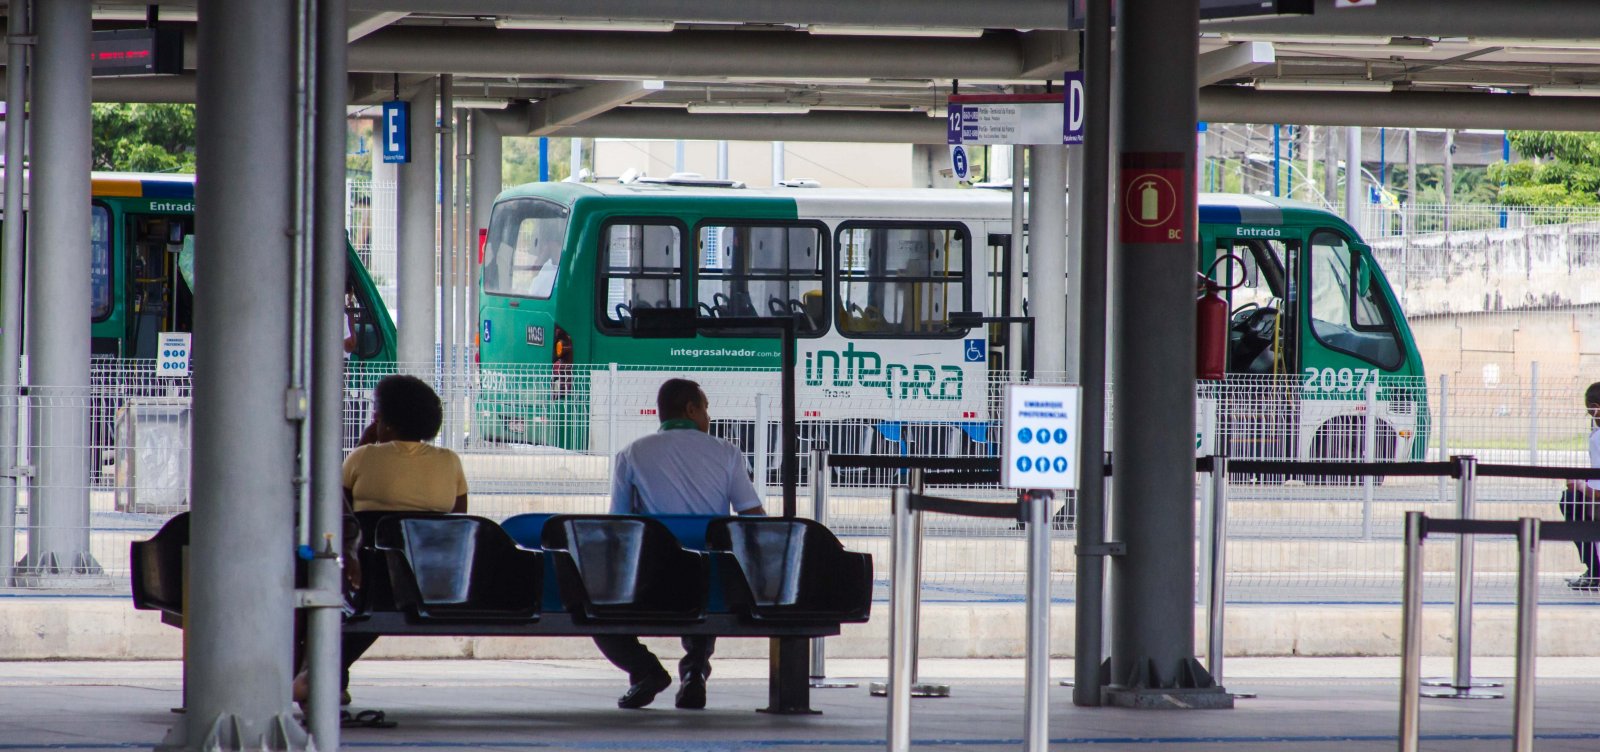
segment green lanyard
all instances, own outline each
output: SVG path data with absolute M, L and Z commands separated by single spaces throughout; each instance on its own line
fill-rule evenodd
M 682 418 L 661 421 L 659 431 L 679 430 L 688 429 L 697 430 L 700 428 L 693 420 Z

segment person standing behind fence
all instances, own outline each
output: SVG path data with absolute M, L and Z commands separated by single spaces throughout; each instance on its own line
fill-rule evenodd
M 765 515 L 742 452 L 728 442 L 709 435 L 708 399 L 696 382 L 671 378 L 661 386 L 657 398 L 660 431 L 637 440 L 617 454 L 613 476 L 611 510 L 613 514 L 661 514 L 728 515 L 730 508 L 740 514 Z M 630 688 L 618 699 L 618 707 L 627 709 L 643 708 L 671 684 L 671 678 L 656 657 L 634 636 L 596 636 L 593 641 L 609 661 L 629 674 Z M 687 636 L 681 639 L 686 654 L 679 664 L 680 689 L 676 696 L 677 708 L 703 709 L 715 637 Z
M 1563 493 L 1559 506 L 1567 521 L 1594 521 L 1600 518 L 1600 480 L 1567 480 L 1567 490 Z M 1583 574 L 1566 582 L 1573 590 L 1600 591 L 1600 542 L 1581 540 L 1575 542 L 1585 570 Z M 1591 422 L 1591 430 L 1587 444 L 1591 468 L 1600 468 L 1600 382 L 1595 382 L 1587 388 L 1584 396 L 1585 406 Z

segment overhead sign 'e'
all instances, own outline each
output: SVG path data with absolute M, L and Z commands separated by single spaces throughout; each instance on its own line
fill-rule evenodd
M 409 132 L 409 102 L 396 100 L 383 103 L 382 136 L 382 159 L 385 164 L 410 163 Z

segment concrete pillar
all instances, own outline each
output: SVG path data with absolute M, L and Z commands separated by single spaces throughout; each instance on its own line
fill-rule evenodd
M 33 118 L 49 125 L 35 130 L 31 178 L 30 241 L 36 252 L 30 255 L 28 349 L 31 373 L 36 473 L 30 507 L 29 551 L 24 566 L 42 575 L 98 573 L 99 568 L 89 549 L 89 495 L 90 451 L 87 441 L 90 333 L 90 309 L 83 297 L 90 274 L 90 248 L 83 229 L 90 226 L 90 3 L 86 0 L 54 0 L 36 3 L 38 43 L 35 59 Z
M 436 193 L 436 168 L 435 125 L 437 84 L 430 80 L 416 88 L 410 98 L 411 138 L 411 162 L 398 166 L 398 244 L 396 270 L 397 284 L 397 335 L 398 367 L 403 372 L 431 376 L 433 368 L 436 318 L 435 300 L 437 239 L 435 225 Z
M 1345 219 L 1353 226 L 1360 228 L 1362 202 L 1361 189 L 1362 176 L 1361 172 L 1362 146 L 1362 137 L 1361 126 L 1346 127 L 1345 191 L 1344 195 Z
M 1035 337 L 1034 372 L 1044 378 L 1058 378 L 1065 370 L 1066 291 L 1065 286 L 1066 262 L 1066 147 L 1059 145 L 1030 146 L 1029 183 L 1029 225 L 1030 237 L 1028 289 L 1029 312 L 1034 318 Z
M 318 64 L 313 83 L 315 117 L 312 133 L 312 271 L 310 346 L 311 429 L 310 434 L 311 506 L 310 539 L 324 554 L 341 551 L 343 526 L 342 466 L 344 373 L 344 294 L 347 272 L 345 219 L 342 202 L 346 182 L 345 143 L 348 127 L 345 116 L 347 100 L 347 22 L 345 0 L 318 0 L 315 45 Z M 307 715 L 307 726 L 319 750 L 338 749 L 340 730 L 341 609 L 316 607 L 307 613 L 309 672 L 312 686 Z M 331 602 L 341 602 L 343 576 L 338 559 L 318 557 L 309 563 L 308 587 L 325 594 Z
M 476 326 L 482 326 L 478 314 L 480 271 L 477 249 L 480 235 L 487 231 L 493 203 L 502 187 L 502 146 L 501 135 L 488 115 L 481 111 L 476 111 L 473 116 L 472 131 L 471 213 L 472 239 L 470 258 L 468 309 L 467 317 Z M 574 165 L 581 164 L 581 140 L 575 137 L 571 140 L 574 145 Z
M 1231 707 L 1231 696 L 1219 690 L 1194 657 L 1194 550 L 1195 306 L 1196 199 L 1194 178 L 1197 95 L 1194 86 L 1199 4 L 1194 0 L 1123 0 L 1120 5 L 1117 47 L 1123 116 L 1118 123 L 1120 158 L 1117 300 L 1122 303 L 1115 310 L 1116 406 L 1113 539 L 1126 544 L 1126 555 L 1111 558 L 1113 629 L 1107 704 L 1134 707 Z
M 17 559 L 15 548 L 16 505 L 20 488 L 19 477 L 11 469 L 23 464 L 17 442 L 20 407 L 20 367 L 23 326 L 24 233 L 21 221 L 4 223 L 4 241 L 0 256 L 0 337 L 0 418 L 0 468 L 7 471 L 0 474 L 0 586 L 11 586 L 13 566 Z M 26 112 L 27 48 L 17 37 L 30 35 L 29 3 L 9 3 L 8 27 L 14 39 L 8 45 L 6 87 L 7 113 Z M 5 165 L 20 165 L 26 162 L 27 117 L 15 117 L 8 121 L 5 134 Z M 6 170 L 4 177 L 4 217 L 22 216 L 24 209 L 24 170 Z
M 380 289 L 387 288 L 386 292 L 393 297 L 396 283 L 394 264 L 396 259 L 398 222 L 397 201 L 397 165 L 383 162 L 381 151 L 375 150 L 373 155 L 371 179 L 372 183 L 372 229 L 370 244 L 371 259 L 368 264 Z M 387 300 L 391 309 L 395 308 L 394 300 Z
M 187 712 L 163 744 L 174 749 L 304 749 L 307 740 L 289 711 L 292 641 L 296 426 L 285 408 L 291 382 L 291 298 L 295 217 L 292 209 L 293 117 L 283 109 L 293 101 L 294 15 L 292 4 L 233 0 L 200 0 L 196 159 L 198 167 L 196 276 L 205 280 L 205 294 L 195 298 L 193 477 L 186 679 Z M 240 148 L 241 133 L 250 133 L 250 149 Z M 264 103 L 280 115 L 263 118 Z

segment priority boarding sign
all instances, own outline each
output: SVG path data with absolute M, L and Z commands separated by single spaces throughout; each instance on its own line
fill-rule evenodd
M 1012 384 L 1007 386 L 1002 463 L 1003 486 L 1015 489 L 1053 489 L 1072 490 L 1078 487 L 1078 436 L 1080 412 L 1080 388 L 1075 386 L 1045 386 Z

